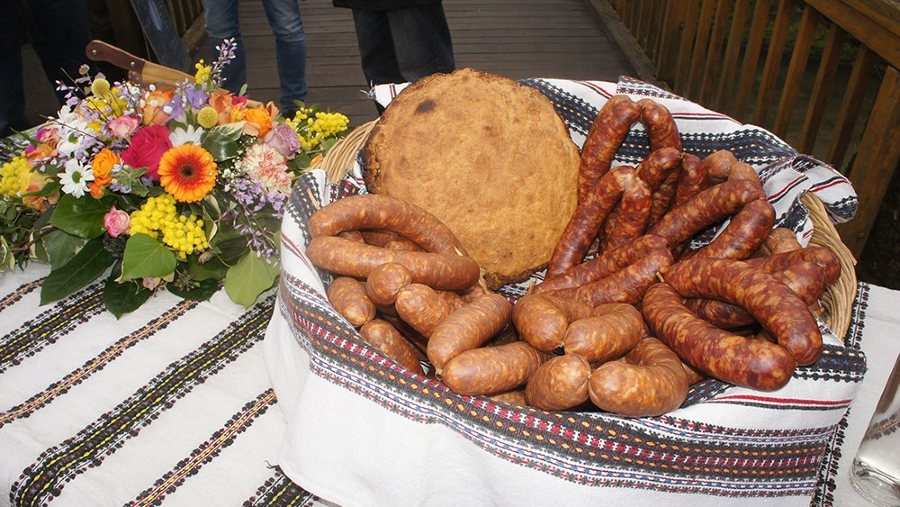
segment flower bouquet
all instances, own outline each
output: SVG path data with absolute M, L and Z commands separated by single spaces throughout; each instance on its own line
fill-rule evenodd
M 129 82 L 111 84 L 101 75 L 89 76 L 86 71 L 70 85 L 61 85 L 70 97 L 57 116 L 26 136 L 25 149 L 0 167 L 0 271 L 23 266 L 32 259 L 50 264 L 52 270 L 42 285 L 41 304 L 57 301 L 106 275 L 103 290 L 104 305 L 118 317 L 141 306 L 160 286 L 184 298 L 206 299 L 223 286 L 230 299 L 247 307 L 277 281 L 279 231 L 283 209 L 295 178 L 345 134 L 349 120 L 340 113 L 322 112 L 302 104 L 293 116 L 285 119 L 274 105 L 258 103 L 219 89 L 221 69 L 233 58 L 234 43 L 226 40 L 213 64 L 197 63 L 195 76 L 171 87 L 141 87 Z

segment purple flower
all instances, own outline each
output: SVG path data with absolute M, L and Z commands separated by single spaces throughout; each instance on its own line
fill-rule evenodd
M 208 100 L 208 94 L 204 90 L 191 87 L 186 87 L 184 94 L 188 102 L 193 108 L 198 109 L 202 108 L 206 104 Z
M 297 134 L 287 123 L 279 123 L 272 128 L 272 130 L 263 138 L 266 143 L 284 157 L 289 158 L 301 150 L 301 145 Z

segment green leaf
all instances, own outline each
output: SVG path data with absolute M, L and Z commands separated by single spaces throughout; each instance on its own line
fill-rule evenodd
M 96 239 L 86 243 L 82 249 L 64 265 L 51 271 L 42 285 L 40 305 L 60 300 L 70 295 L 98 278 L 108 268 L 113 265 L 115 260 L 110 253 L 105 250 L 102 244 L 102 240 Z
M 39 244 L 43 249 L 47 257 L 46 262 L 50 264 L 52 269 L 60 267 L 67 262 L 84 243 L 83 239 L 69 234 L 60 230 L 56 230 L 43 237 Z
M 255 303 L 260 294 L 273 286 L 280 272 L 278 267 L 270 264 L 251 251 L 242 257 L 239 262 L 228 270 L 225 281 L 225 290 L 231 300 L 246 307 L 250 306 Z
M 240 147 L 237 141 L 243 133 L 240 127 L 234 126 L 221 126 L 210 130 L 203 139 L 202 146 L 209 151 L 217 162 L 221 162 L 234 157 L 238 155 Z
M 186 283 L 182 287 L 177 281 L 174 283 L 169 283 L 165 286 L 169 292 L 185 299 L 200 301 L 205 301 L 210 299 L 214 293 L 218 291 L 220 287 L 218 279 L 207 279 L 200 281 L 194 281 Z
M 164 277 L 174 272 L 177 262 L 175 254 L 163 244 L 146 234 L 140 233 L 132 236 L 127 240 L 123 256 L 123 262 L 122 273 L 118 281 L 123 281 L 147 277 Z
M 215 257 L 204 263 L 200 263 L 197 255 L 188 256 L 188 263 L 187 270 L 193 279 L 199 281 L 210 279 L 214 279 L 219 280 L 225 277 L 228 267 L 219 259 Z
M 115 276 L 110 276 L 107 280 L 104 288 L 103 297 L 104 306 L 118 318 L 125 314 L 133 311 L 137 309 L 145 303 L 153 293 L 136 281 L 117 282 Z M 112 271 L 115 275 L 116 268 Z
M 89 239 L 97 237 L 104 233 L 103 218 L 110 207 L 106 202 L 91 198 L 76 198 L 67 194 L 61 197 L 50 219 L 52 225 L 66 232 L 79 237 Z

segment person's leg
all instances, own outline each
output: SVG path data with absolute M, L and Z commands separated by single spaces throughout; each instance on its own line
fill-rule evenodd
M 17 29 L 17 18 L 14 12 L 0 17 L 0 137 L 6 137 L 14 132 L 12 130 L 21 130 L 27 127 L 24 115 L 25 98 L 23 82 L 20 35 Z
M 31 4 L 31 18 L 35 26 L 28 26 L 29 37 L 35 50 L 39 57 L 46 75 L 55 88 L 57 81 L 67 85 L 74 85 L 74 80 L 80 77 L 79 68 L 83 65 L 88 65 L 91 72 L 96 70 L 85 54 L 85 49 L 91 38 L 91 26 L 87 0 L 33 0 Z M 64 101 L 65 93 L 57 90 L 57 97 L 61 105 Z
M 397 63 L 390 26 L 385 12 L 354 9 L 353 14 L 363 73 L 368 84 L 372 85 L 405 82 Z
M 263 0 L 265 11 L 276 40 L 276 53 L 277 65 L 280 82 L 279 104 L 282 111 L 286 114 L 290 114 L 297 109 L 295 101 L 305 102 L 307 96 L 306 65 L 307 47 L 303 25 L 298 5 L 296 0 Z
M 423 77 L 437 72 L 452 72 L 455 68 L 455 62 L 450 31 L 441 2 L 437 2 L 421 6 L 391 10 L 387 14 L 393 39 L 393 45 L 400 71 L 404 81 L 414 82 Z
M 215 59 L 218 55 L 218 51 L 214 48 L 221 45 L 225 39 L 233 38 L 237 45 L 235 51 L 235 57 L 223 68 L 222 75 L 223 80 L 222 87 L 234 93 L 238 93 L 243 85 L 246 84 L 246 54 L 240 30 L 238 10 L 238 0 L 202 0 L 207 34 L 212 51 L 211 57 Z

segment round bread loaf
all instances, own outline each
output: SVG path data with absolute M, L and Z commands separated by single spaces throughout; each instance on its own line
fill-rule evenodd
M 549 99 L 534 89 L 504 77 L 470 69 L 460 69 L 452 73 L 429 76 L 403 90 L 390 104 L 373 129 L 364 147 L 365 181 L 370 192 L 388 195 L 414 203 L 431 212 L 447 225 L 482 268 L 487 286 L 493 290 L 504 284 L 525 280 L 535 271 L 546 266 L 554 248 L 575 209 L 580 153 Z

